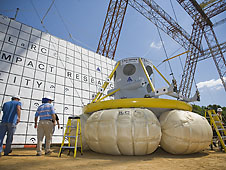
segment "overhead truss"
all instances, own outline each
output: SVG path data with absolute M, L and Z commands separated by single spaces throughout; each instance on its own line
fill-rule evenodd
M 226 92 L 226 80 L 224 80 L 224 76 L 226 76 L 226 62 L 222 51 L 221 50 L 220 45 L 218 42 L 217 38 L 213 29 L 213 25 L 211 21 L 209 16 L 212 16 L 210 12 L 208 11 L 219 11 L 223 12 L 224 10 L 225 4 L 226 4 L 224 0 L 219 1 L 221 2 L 216 3 L 216 2 L 205 9 L 205 12 L 204 11 L 201 7 L 196 1 L 197 0 L 177 0 L 177 1 L 185 10 L 192 18 L 194 20 L 194 24 L 192 25 L 195 25 L 203 29 L 203 34 L 209 48 L 210 54 L 213 59 L 215 64 L 221 80 L 225 90 Z M 195 72 L 197 63 L 199 56 L 194 51 L 190 49 L 190 51 L 194 54 L 190 55 L 187 55 L 187 57 L 180 86 L 179 90 L 184 96 L 189 97 L 191 90 Z M 190 38 L 196 38 L 193 34 Z M 211 48 L 213 47 L 217 48 L 214 50 Z M 216 9 L 214 10 L 214 8 L 218 8 Z M 208 14 L 205 13 L 206 11 Z M 217 53 L 214 52 L 217 51 Z

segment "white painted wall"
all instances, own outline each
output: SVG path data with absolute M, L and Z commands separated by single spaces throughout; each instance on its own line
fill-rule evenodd
M 91 101 L 92 97 L 99 89 L 113 69 L 115 61 L 73 44 L 36 29 L 10 19 L 1 15 L 0 16 L 0 106 L 2 107 L 3 103 L 10 100 L 12 95 L 19 94 L 22 98 L 22 109 L 21 122 L 18 124 L 13 143 L 16 144 L 29 144 L 36 143 L 36 129 L 34 129 L 34 115 L 37 108 L 41 103 L 42 96 L 52 96 L 55 100 L 53 104 L 60 120 L 60 123 L 63 128 L 66 125 L 68 116 L 75 114 L 81 114 L 82 105 L 85 105 Z M 56 130 L 53 139 L 53 143 L 61 143 L 63 133 L 64 129 Z M 108 89 L 113 88 L 113 83 L 111 83 Z

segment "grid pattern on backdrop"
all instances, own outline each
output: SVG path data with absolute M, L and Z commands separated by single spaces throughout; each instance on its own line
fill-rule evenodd
M 93 97 L 103 84 L 113 69 L 115 61 L 56 37 L 31 27 L 8 18 L 4 16 L 0 15 L 0 100 L 0 106 L 2 107 L 3 103 L 10 100 L 12 95 L 21 95 L 22 109 L 21 122 L 18 124 L 13 143 L 28 144 L 36 143 L 36 129 L 34 129 L 34 115 L 37 108 L 41 103 L 41 98 L 44 96 L 50 96 L 54 98 L 54 107 L 59 118 L 61 126 L 65 127 L 68 116 L 81 114 L 83 105 L 85 105 L 91 101 Z M 61 143 L 64 128 L 54 132 L 53 143 Z M 113 88 L 113 82 L 111 82 L 107 89 Z

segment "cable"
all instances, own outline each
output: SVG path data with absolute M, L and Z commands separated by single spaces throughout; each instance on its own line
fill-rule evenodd
M 57 7 L 56 8 L 56 4 L 54 4 L 54 6 L 56 9 L 57 13 L 59 16 L 67 32 L 69 36 L 72 40 L 74 43 L 76 39 L 73 37 L 68 28 L 64 20 L 64 19 L 60 13 Z M 83 63 L 86 67 L 88 70 L 89 75 L 91 75 L 90 70 L 89 72 L 88 66 L 84 63 Z M 78 47 L 76 45 L 76 47 L 78 51 Z
M 44 28 L 47 33 L 49 33 L 49 32 L 42 22 L 41 23 L 41 18 L 39 14 L 38 13 L 38 12 L 33 3 L 32 0 L 31 1 L 31 3 L 35 11 L 37 16 L 38 16 L 39 19 L 43 28 Z M 58 54 L 58 49 L 57 51 L 54 45 L 55 51 L 56 51 L 60 61 L 62 62 L 62 64 L 66 70 L 66 67 Z M 81 97 L 78 92 L 76 88 L 74 88 L 77 94 L 80 99 L 83 106 L 84 106 L 84 104 L 81 98 Z M 69 78 L 73 86 L 74 86 L 74 84 L 72 80 L 70 79 L 72 78 Z
M 67 26 L 64 21 L 64 20 L 59 11 L 55 4 L 54 3 L 55 10 L 56 8 L 57 13 L 59 16 L 61 20 L 61 21 L 63 24 L 67 32 L 68 33 L 70 38 L 72 37 Z
M 55 0 L 53 0 L 51 4 L 46 13 L 41 21 L 42 24 L 44 19 L 45 18 L 52 6 Z
M 14 12 L 16 10 L 14 9 L 7 9 L 9 10 L 0 9 L 0 11 L 7 12 Z
M 178 22 L 174 8 L 172 2 L 172 0 L 170 0 L 170 3 L 175 17 L 176 22 Z
M 175 53 L 179 51 L 182 47 L 179 48 L 170 55 L 169 57 L 173 56 Z M 164 60 L 159 64 L 156 66 L 158 67 L 166 61 Z
M 32 0 L 29 1 L 31 2 L 33 9 L 34 7 L 35 12 L 38 17 L 41 23 L 41 18 L 35 6 L 34 5 Z M 41 24 L 44 30 L 48 33 L 48 31 L 42 23 Z
M 170 0 L 170 2 L 173 12 L 176 22 L 178 23 L 178 21 L 175 10 L 173 6 L 172 0 Z M 182 69 L 183 72 L 183 66 L 182 61 L 180 55 L 179 57 L 180 62 Z
M 59 16 L 61 20 L 61 21 L 63 24 L 69 36 L 69 38 L 71 38 L 73 42 L 76 40 L 77 41 L 72 35 L 69 30 L 64 20 L 64 19 L 60 13 L 57 7 L 56 8 L 56 4 L 53 4 L 57 12 L 57 13 Z M 36 8 L 35 7 L 33 3 L 32 4 L 32 5 L 34 8 L 36 12 L 36 13 L 38 16 L 40 20 L 41 21 L 41 18 L 38 13 Z M 82 104 L 84 107 L 84 104 L 77 90 L 78 89 L 75 89 L 79 98 L 80 98 Z M 89 75 L 92 75 L 89 70 L 87 65 L 85 64 L 87 63 L 83 63 L 88 70 Z M 43 27 L 46 31 L 48 34 L 48 31 L 45 27 L 43 23 L 41 22 L 41 23 Z M 63 62 L 60 58 L 59 56 L 59 58 L 62 63 L 62 64 L 66 70 L 66 67 Z M 72 84 L 74 85 L 74 84 L 70 78 L 69 78 Z M 77 50 L 79 51 L 78 47 L 76 45 Z M 81 44 L 85 44 L 84 43 L 80 41 Z M 81 57 L 82 59 L 82 56 Z
M 30 0 L 31 3 L 35 11 L 37 16 L 38 16 L 38 17 L 41 22 L 41 18 L 35 6 L 34 5 L 32 0 Z
M 77 42 L 94 51 L 96 50 L 94 48 L 93 50 L 90 46 L 83 42 L 79 40 L 78 40 L 75 38 L 73 36 L 70 32 L 68 27 L 67 26 L 65 22 L 65 20 L 60 13 L 60 12 L 57 7 L 55 3 L 54 6 L 58 15 L 66 30 L 69 36 L 69 37 L 74 43 Z
M 166 56 L 166 58 L 169 59 L 167 54 L 165 46 L 161 36 L 159 28 L 157 26 L 157 29 L 160 39 L 162 45 L 164 50 L 164 52 Z M 169 61 L 170 60 L 166 61 L 168 62 L 171 73 L 169 74 L 173 76 L 174 79 L 174 77 L 171 65 Z M 156 25 L 157 25 L 157 24 L 156 23 Z

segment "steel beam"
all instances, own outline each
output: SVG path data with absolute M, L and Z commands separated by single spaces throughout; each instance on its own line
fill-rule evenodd
M 149 20 L 154 24 L 160 29 L 168 35 L 173 39 L 179 44 L 187 50 L 189 49 L 189 44 L 192 44 L 191 38 L 189 34 L 171 17 L 153 0 L 129 0 L 129 5 L 132 7 Z M 201 51 L 203 50 L 199 49 L 201 53 Z M 193 44 L 194 46 L 196 45 L 194 44 Z
M 99 42 L 98 47 L 96 52 L 104 56 L 114 59 L 115 54 L 119 38 L 122 27 L 123 22 L 127 7 L 128 3 L 128 0 L 110 0 L 110 2 L 108 8 L 107 13 L 104 24 Z
M 204 31 L 204 35 L 210 51 L 211 56 L 212 56 L 216 66 L 224 87 L 226 92 L 226 83 L 224 79 L 224 77 L 226 74 L 226 62 L 217 39 L 212 26 L 212 23 L 209 23 L 210 20 L 195 0 L 177 0 L 178 2 L 193 19 L 195 23 L 199 24 L 200 27 L 203 27 Z M 181 83 L 179 91 L 182 91 L 183 95 L 189 97 L 191 90 L 192 85 L 192 81 L 191 81 L 194 77 L 189 78 L 183 77 L 184 76 L 190 76 L 190 71 L 192 71 L 193 77 L 195 73 L 195 69 L 191 70 L 192 69 L 187 69 L 185 65 L 196 65 L 198 60 L 198 55 L 196 60 L 192 61 L 192 63 L 189 62 L 193 59 L 190 55 L 190 58 L 188 55 L 188 58 L 185 64 L 184 72 L 183 72 Z M 225 3 L 226 2 L 223 0 L 219 3 L 216 5 L 224 5 L 221 3 Z M 216 51 L 218 51 L 217 53 L 212 50 L 212 47 L 216 47 Z M 209 13 L 209 16 L 211 16 L 211 13 Z M 213 4 L 209 6 L 214 6 Z M 210 9 L 210 8 L 211 7 L 207 8 Z M 187 67 L 191 67 L 189 66 L 187 66 Z
M 191 44 L 190 43 L 189 50 L 190 51 L 187 55 L 187 56 L 184 68 L 181 82 L 179 88 L 179 92 L 185 97 L 189 98 L 191 91 L 193 81 L 199 55 L 199 53 L 198 48 L 197 48 Z M 203 27 L 199 24 L 196 23 L 198 22 L 194 22 L 192 32 L 191 39 L 196 45 L 196 46 L 200 47 L 204 31 Z

